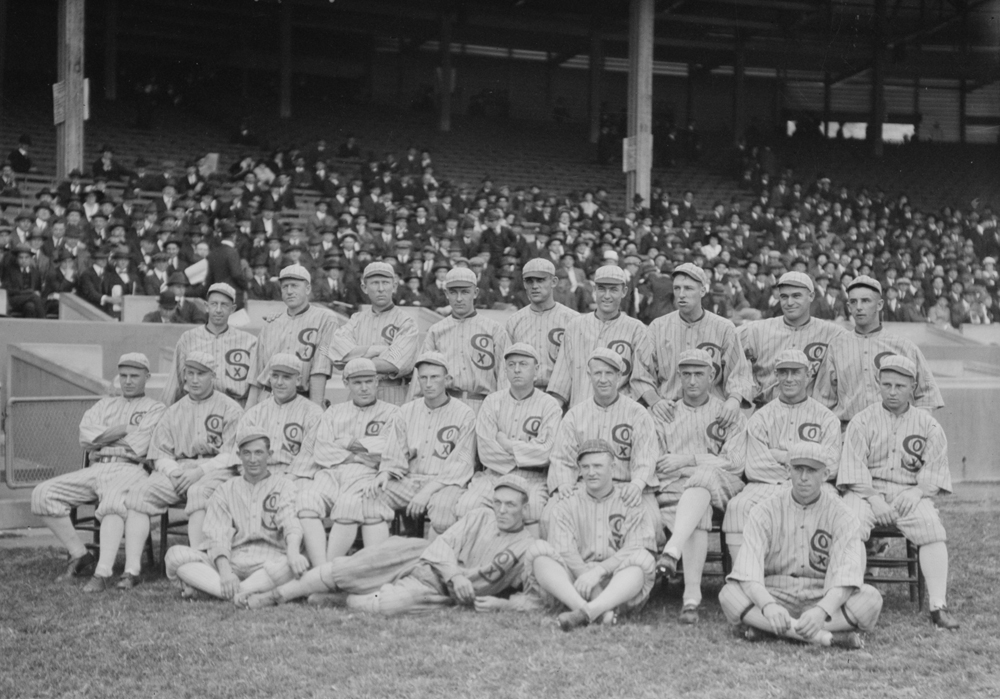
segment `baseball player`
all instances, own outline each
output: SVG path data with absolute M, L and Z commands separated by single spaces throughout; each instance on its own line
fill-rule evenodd
M 613 350 L 599 346 L 590 355 L 587 367 L 592 387 L 592 398 L 570 409 L 559 426 L 551 457 L 547 483 L 550 497 L 557 500 L 572 496 L 581 473 L 576 468 L 578 451 L 581 444 L 593 439 L 601 439 L 614 446 L 613 477 L 624 503 L 631 506 L 645 505 L 650 512 L 650 521 L 657 521 L 659 516 L 654 491 L 657 484 L 655 469 L 659 454 L 655 425 L 650 415 L 639 403 L 619 393 L 620 380 L 625 370 L 623 357 Z M 551 499 L 543 515 L 542 530 L 546 531 L 546 521 L 555 502 Z M 657 534 L 662 545 L 666 541 L 661 530 Z
M 169 373 L 162 394 L 165 403 L 170 406 L 183 396 L 183 376 L 185 359 L 192 351 L 203 351 L 213 355 L 221 370 L 216 382 L 216 388 L 243 405 L 249 394 L 252 377 L 250 373 L 256 362 L 257 338 L 249 333 L 229 326 L 229 318 L 236 308 L 237 291 L 226 283 L 217 283 L 210 287 L 207 295 L 208 319 L 206 324 L 186 331 L 181 335 L 174 352 L 173 368 Z
M 557 617 L 563 632 L 595 621 L 612 622 L 618 608 L 629 610 L 639 609 L 644 605 L 655 581 L 654 545 L 654 525 L 648 510 L 623 493 L 621 485 L 614 483 L 614 473 L 618 450 L 604 439 L 587 440 L 579 445 L 576 466 L 585 485 L 571 496 L 555 504 L 547 540 L 538 540 L 528 548 L 525 565 L 526 569 L 525 593 L 540 597 L 546 604 L 559 603 L 570 609 Z
M 652 350 L 646 326 L 621 311 L 621 301 L 627 291 L 628 283 L 624 270 L 614 265 L 609 264 L 599 267 L 594 273 L 595 295 L 597 306 L 594 312 L 580 315 L 569 322 L 564 333 L 563 344 L 548 383 L 548 392 L 558 399 L 566 408 L 571 408 L 591 398 L 591 383 L 587 369 L 587 363 L 592 351 L 599 347 L 610 349 L 621 355 L 624 369 L 620 378 L 619 390 L 624 396 L 637 401 L 641 398 L 656 400 L 655 387 L 650 371 Z
M 152 435 L 147 457 L 153 464 L 154 472 L 130 491 L 126 497 L 127 517 L 125 525 L 125 573 L 117 585 L 118 589 L 128 590 L 138 584 L 142 551 L 149 533 L 150 517 L 159 515 L 186 498 L 187 528 L 191 548 L 198 548 L 203 542 L 203 526 L 209 498 L 220 485 L 236 475 L 235 465 L 239 463 L 235 447 L 236 428 L 243 411 L 235 401 L 214 388 L 215 358 L 207 352 L 193 351 L 185 359 L 184 386 L 187 394 L 164 412 Z
M 357 358 L 348 362 L 342 372 L 351 400 L 330 407 L 323 414 L 310 449 L 317 471 L 312 483 L 300 486 L 297 509 L 303 531 L 306 552 L 314 568 L 338 556 L 346 555 L 354 542 L 360 526 L 365 547 L 375 546 L 389 538 L 388 523 L 394 517 L 377 496 L 391 476 L 400 478 L 406 471 L 406 460 L 400 449 L 404 442 L 399 407 L 377 399 L 378 373 L 371 359 Z M 326 516 L 333 520 L 328 543 L 322 520 Z
M 724 401 L 722 426 L 729 428 L 736 422 L 741 406 L 753 397 L 753 385 L 750 367 L 732 322 L 702 308 L 702 299 L 707 289 L 708 281 L 703 270 L 692 263 L 684 263 L 675 268 L 672 274 L 674 301 L 677 310 L 653 320 L 649 327 L 649 336 L 653 349 L 652 367 L 660 401 L 646 401 L 657 418 L 668 421 L 673 419 L 673 412 L 681 394 L 680 378 L 676 370 L 678 358 L 681 352 L 690 349 L 704 349 L 712 355 L 715 372 L 711 393 Z
M 168 550 L 165 559 L 168 580 L 182 583 L 182 596 L 190 598 L 196 595 L 196 590 L 220 599 L 230 599 L 239 604 L 252 594 L 271 590 L 308 570 L 308 561 L 300 552 L 302 533 L 295 512 L 295 485 L 291 480 L 270 471 L 268 465 L 271 458 L 269 437 L 264 431 L 250 430 L 240 433 L 237 439 L 242 475 L 223 483 L 210 498 L 204 525 L 204 539 L 199 548 L 175 545 Z
M 466 403 L 477 412 L 485 397 L 493 391 L 506 388 L 506 377 L 500 366 L 500 360 L 509 342 L 508 334 L 499 324 L 476 313 L 474 303 L 480 292 L 475 273 L 462 267 L 449 270 L 445 278 L 445 291 L 451 310 L 451 315 L 436 323 L 428 330 L 422 352 L 438 352 L 445 356 L 452 378 L 447 394 Z M 411 398 L 421 397 L 419 382 L 415 382 L 411 388 Z
M 296 356 L 288 353 L 277 353 L 271 356 L 269 364 L 269 384 L 272 391 L 264 400 L 247 409 L 239 421 L 238 433 L 258 432 L 268 436 L 270 451 L 268 467 L 272 474 L 284 474 L 297 479 L 311 479 L 315 474 L 312 450 L 314 441 L 311 437 L 315 435 L 323 414 L 322 408 L 297 392 L 301 362 Z
M 844 501 L 860 520 L 862 539 L 867 540 L 874 524 L 895 525 L 906 538 L 918 546 L 920 566 L 926 580 L 932 622 L 938 627 L 951 630 L 959 628 L 959 623 L 946 609 L 948 558 L 945 531 L 931 497 L 952 491 L 947 455 L 947 439 L 941 426 L 926 410 L 914 409 L 911 400 L 921 371 L 911 359 L 898 355 L 884 357 L 879 370 L 881 401 L 856 414 L 848 426 L 837 484 L 844 493 Z
M 394 305 L 393 298 L 399 282 L 392 266 L 384 262 L 372 262 L 363 270 L 362 289 L 372 304 L 370 309 L 363 309 L 351 316 L 350 320 L 335 331 L 330 345 L 321 350 L 335 369 L 342 370 L 349 360 L 359 357 L 371 359 L 379 372 L 378 399 L 400 406 L 406 399 L 409 381 L 417 351 L 418 328 L 412 317 Z
M 884 332 L 879 314 L 884 304 L 881 285 L 877 280 L 862 274 L 848 284 L 848 307 L 855 324 L 854 332 L 847 332 L 835 338 L 828 347 L 826 360 L 822 364 L 815 383 L 814 396 L 835 413 L 845 427 L 855 415 L 880 400 L 879 369 L 884 359 L 892 355 L 901 355 L 911 360 L 918 369 L 912 403 L 916 407 L 934 410 L 945 405 L 932 372 L 921 350 L 912 341 Z
M 320 406 L 324 407 L 326 382 L 332 370 L 329 360 L 317 349 L 329 343 L 338 325 L 337 316 L 326 308 L 310 305 L 311 285 L 311 275 L 305 267 L 294 263 L 282 269 L 279 274 L 282 298 L 287 307 L 287 311 L 266 319 L 258 338 L 256 361 L 251 368 L 251 386 L 246 405 L 250 408 L 261 399 L 261 393 L 267 390 L 268 368 L 271 355 L 281 352 L 295 355 L 303 363 L 297 391 Z
M 832 339 L 847 331 L 841 326 L 832 322 L 811 317 L 811 304 L 815 296 L 815 287 L 812 279 L 805 273 L 794 271 L 783 274 L 778 281 L 779 300 L 782 316 L 749 322 L 740 327 L 740 338 L 747 357 L 752 367 L 755 389 L 754 404 L 759 407 L 772 399 L 777 385 L 774 366 L 777 355 L 784 349 L 793 348 L 802 350 L 810 360 L 813 382 L 825 358 L 828 346 Z M 811 381 L 809 390 L 811 396 L 813 385 Z
M 270 592 L 253 596 L 247 601 L 250 609 L 280 604 L 309 595 L 311 602 L 317 594 L 325 594 L 324 602 L 385 615 L 422 612 L 446 605 L 466 605 L 484 611 L 503 601 L 495 596 L 518 586 L 523 576 L 524 553 L 534 540 L 522 524 L 530 486 L 514 473 L 497 480 L 490 508 L 480 508 L 468 514 L 430 544 L 426 539 L 394 537 L 371 549 L 366 548 L 351 556 L 337 558 Z
M 556 271 L 552 261 L 541 258 L 533 258 L 522 267 L 522 277 L 529 304 L 509 317 L 506 323 L 506 329 L 513 343 L 527 343 L 535 348 L 539 357 L 539 365 L 535 375 L 535 385 L 542 390 L 546 390 L 563 342 L 566 328 L 571 321 L 579 316 L 577 312 L 555 301 L 553 295 L 556 284 Z
M 799 441 L 789 449 L 788 461 L 791 486 L 762 501 L 749 515 L 743 544 L 718 599 L 727 618 L 749 640 L 757 639 L 759 630 L 805 643 L 855 649 L 863 647 L 857 630 L 871 631 L 877 622 L 882 606 L 882 597 L 874 587 L 863 583 L 865 559 L 856 519 L 837 494 L 824 487 L 836 458 L 824 445 Z
M 743 540 L 743 531 L 752 508 L 764 499 L 788 488 L 788 450 L 799 441 L 818 443 L 830 450 L 829 474 L 831 481 L 835 481 L 842 445 L 842 436 L 839 423 L 832 413 L 808 394 L 811 362 L 801 350 L 786 349 L 776 357 L 775 368 L 778 384 L 778 399 L 770 402 L 751 416 L 747 423 L 747 429 L 737 436 L 728 450 L 735 466 L 743 472 L 747 486 L 731 500 L 726 510 L 723 526 L 732 559 L 736 559 Z
M 562 418 L 562 411 L 556 399 L 535 388 L 536 374 L 542 363 L 535 347 L 527 343 L 514 343 L 503 355 L 510 391 L 497 391 L 486 398 L 476 420 L 476 440 L 480 461 L 485 469 L 476 474 L 455 508 L 455 515 L 460 518 L 474 508 L 489 506 L 496 482 L 504 475 L 512 473 L 523 477 L 530 486 L 529 503 L 524 522 L 534 536 L 539 536 L 539 523 L 543 509 L 548 499 L 547 470 L 557 430 Z
M 118 361 L 118 374 L 122 395 L 104 398 L 88 409 L 79 425 L 80 444 L 91 453 L 89 467 L 52 478 L 36 486 L 32 493 L 31 512 L 41 519 L 69 552 L 67 571 L 56 580 L 64 581 L 88 574 L 95 564 L 95 559 L 82 542 L 69 517 L 70 508 L 99 500 L 95 515 L 100 521 L 100 555 L 91 579 L 84 587 L 84 592 L 100 592 L 108 588 L 125 526 L 125 493 L 147 477 L 143 464 L 154 428 L 164 412 L 163 404 L 145 395 L 145 387 L 150 374 L 148 358 L 140 353 L 126 353 Z
M 660 525 L 668 529 L 671 535 L 657 563 L 658 574 L 673 576 L 682 555 L 684 562 L 684 590 L 680 621 L 690 625 L 698 622 L 701 599 L 701 581 L 708 550 L 708 533 L 711 529 L 713 508 L 725 511 L 729 501 L 743 489 L 742 474 L 727 454 L 729 445 L 740 440 L 732 438 L 745 430 L 746 420 L 741 412 L 730 429 L 721 425 L 723 401 L 710 393 L 714 377 L 713 357 L 706 350 L 692 349 L 680 353 L 677 372 L 681 375 L 682 398 L 676 407 L 673 421 L 655 420 L 661 451 L 655 474 L 659 482 L 656 497 L 660 512 Z

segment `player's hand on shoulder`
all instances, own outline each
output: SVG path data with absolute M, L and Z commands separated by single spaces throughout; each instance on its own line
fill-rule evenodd
M 676 401 L 662 399 L 649 408 L 652 418 L 668 423 L 673 422 L 676 408 Z
M 558 487 L 550 496 L 558 501 L 561 501 L 567 499 L 573 495 L 575 491 L 575 485 L 571 484 L 565 484 Z
M 274 311 L 276 312 L 263 316 L 263 321 L 267 323 L 271 323 L 281 317 L 285 312 L 283 311 Z
M 623 503 L 630 507 L 636 507 L 640 505 L 642 498 L 642 489 L 630 482 L 628 483 L 624 483 L 619 486 L 619 490 Z
M 731 397 L 726 400 L 720 413 L 719 421 L 722 427 L 728 428 L 735 424 L 738 418 L 740 411 L 740 400 L 735 397 Z

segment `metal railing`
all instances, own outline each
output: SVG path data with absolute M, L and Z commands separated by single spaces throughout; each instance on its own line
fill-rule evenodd
M 81 462 L 81 446 L 79 442 L 79 426 L 85 412 L 102 397 L 93 395 L 89 396 L 13 397 L 7 400 L 4 429 L 6 434 L 5 457 L 5 477 L 9 488 L 28 488 L 50 478 L 79 469 Z

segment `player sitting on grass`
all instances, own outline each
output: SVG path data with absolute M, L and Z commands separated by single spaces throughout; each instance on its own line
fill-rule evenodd
M 727 448 L 745 428 L 746 420 L 740 412 L 730 428 L 722 427 L 724 402 L 710 393 L 714 375 L 712 356 L 705 349 L 691 349 L 680 353 L 677 371 L 681 379 L 682 396 L 675 408 L 672 422 L 654 417 L 662 453 L 657 464 L 657 477 L 660 483 L 656 495 L 660 510 L 660 524 L 672 532 L 657 565 L 660 576 L 672 576 L 682 555 L 684 562 L 684 592 L 680 622 L 688 624 L 698 622 L 701 597 L 701 581 L 708 550 L 708 533 L 711 528 L 713 508 L 725 511 L 727 504 L 744 486 L 739 468 L 732 464 Z
M 605 440 L 593 440 L 582 443 L 577 452 L 577 467 L 584 486 L 554 505 L 546 541 L 536 541 L 528 550 L 525 563 L 527 570 L 525 589 L 527 594 L 541 596 L 543 603 L 568 607 L 557 619 L 565 632 L 596 621 L 613 624 L 617 609 L 636 610 L 644 605 L 655 581 L 655 564 L 651 551 L 655 548 L 654 526 L 648 509 L 638 502 L 628 503 L 622 493 L 623 486 L 614 482 L 614 448 Z
M 867 541 L 874 524 L 895 525 L 908 540 L 919 546 L 919 563 L 926 580 L 931 618 L 936 627 L 952 630 L 959 629 L 959 624 L 946 609 L 948 558 L 945 531 L 931 497 L 951 490 L 947 440 L 941 425 L 926 411 L 911 405 L 919 371 L 917 364 L 904 356 L 894 355 L 882 359 L 879 376 L 882 401 L 858 413 L 850 422 L 845 437 L 843 458 L 837 484 L 845 492 L 844 501 L 861 522 L 861 537 Z
M 875 627 L 882 607 L 881 594 L 873 587 L 863 583 L 865 556 L 857 519 L 839 497 L 824 486 L 834 457 L 828 447 L 801 441 L 789 448 L 788 458 L 791 487 L 759 503 L 751 512 L 743 536 L 744 541 L 724 588 L 718 598 L 727 618 L 747 640 L 757 640 L 760 630 L 801 642 L 825 646 L 835 645 L 855 649 L 862 646 L 858 630 L 868 631 Z
M 381 545 L 365 549 L 351 556 L 337 558 L 268 593 L 254 595 L 247 600 L 247 607 L 256 608 L 280 604 L 309 595 L 325 593 L 324 603 L 386 615 L 413 613 L 450 605 L 474 606 L 481 612 L 508 604 L 496 596 L 516 587 L 522 579 L 525 550 L 534 540 L 523 525 L 529 487 L 521 476 L 507 475 L 496 481 L 490 508 L 480 508 L 473 511 L 429 544 L 425 539 L 393 537 Z
M 268 463 L 271 453 L 269 437 L 261 431 L 251 431 L 239 436 L 238 443 L 242 475 L 221 485 L 210 499 L 204 526 L 204 540 L 198 548 L 178 545 L 171 547 L 166 554 L 166 570 L 169 580 L 182 582 L 184 598 L 195 597 L 196 590 L 215 597 L 240 603 L 252 593 L 268 591 L 308 570 L 308 561 L 300 552 L 302 533 L 295 511 L 295 486 L 293 480 L 269 470 Z

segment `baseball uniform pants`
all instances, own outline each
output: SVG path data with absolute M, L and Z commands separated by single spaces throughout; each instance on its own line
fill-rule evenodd
M 679 502 L 684 490 L 690 488 L 702 488 L 710 492 L 712 508 L 725 512 L 730 501 L 744 489 L 744 482 L 737 476 L 714 465 L 704 465 L 696 468 L 690 477 L 678 479 L 657 491 L 656 498 L 659 508 L 659 519 L 661 526 L 673 531 Z M 711 531 L 713 511 L 707 510 L 696 528 L 706 531 Z
M 386 521 L 392 521 L 395 511 L 405 509 L 420 490 L 433 478 L 429 476 L 415 474 L 408 475 L 401 479 L 390 479 L 380 497 L 381 502 L 390 514 Z M 432 495 L 428 503 L 427 515 L 434 530 L 440 535 L 457 521 L 456 506 L 463 492 L 463 488 L 453 485 L 449 485 L 442 488 Z
M 864 583 L 845 603 L 842 608 L 845 619 L 857 629 L 863 631 L 871 631 L 877 623 L 882 607 L 882 597 L 876 588 Z M 755 606 L 743 590 L 739 583 L 729 581 L 719 593 L 719 602 L 729 622 L 734 625 L 741 623 L 744 616 Z M 823 596 L 821 587 L 807 597 L 767 585 L 767 589 L 779 604 L 787 609 L 796 620 L 802 613 L 822 600 Z
M 34 488 L 31 498 L 31 513 L 37 516 L 58 517 L 68 516 L 73 507 L 91 503 L 95 498 L 99 501 L 95 514 L 99 520 L 109 513 L 125 518 L 127 514 L 126 496 L 131 490 L 148 479 L 147 473 L 140 465 L 126 462 L 112 462 L 99 464 L 58 476 L 45 481 Z
M 897 508 L 896 497 L 903 491 L 914 486 L 905 486 L 884 481 L 875 481 L 874 486 L 884 497 L 886 501 L 896 512 L 896 526 L 907 539 L 918 546 L 947 541 L 946 533 L 937 510 L 932 500 L 927 497 L 921 498 L 916 507 L 905 517 L 900 514 Z M 863 540 L 867 541 L 875 524 L 875 519 L 871 505 L 864 499 L 852 492 L 846 492 L 843 497 L 845 503 L 857 517 L 861 525 L 861 535 Z

